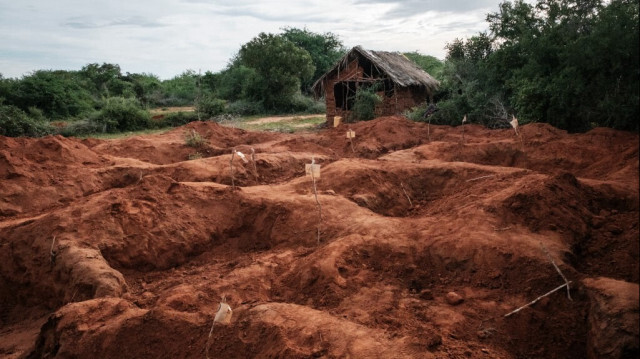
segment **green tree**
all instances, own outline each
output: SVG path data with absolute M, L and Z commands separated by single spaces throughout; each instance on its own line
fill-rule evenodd
M 472 119 L 483 124 L 515 112 L 522 122 L 536 121 L 545 122 L 570 131 L 584 131 L 596 126 L 607 126 L 628 130 L 638 130 L 640 88 L 639 53 L 639 5 L 637 0 L 613 0 L 606 3 L 600 0 L 540 0 L 534 5 L 519 0 L 502 2 L 497 12 L 487 15 L 491 35 L 480 34 L 465 41 L 457 40 L 448 45 L 448 54 L 443 72 L 441 109 L 433 119 L 453 121 L 468 112 Z
M 403 53 L 404 55 L 415 63 L 426 72 L 435 78 L 440 78 L 440 76 L 444 67 L 444 62 L 433 56 L 427 55 L 423 55 L 416 51 Z
M 83 82 L 77 72 L 64 71 L 38 70 L 14 82 L 13 80 L 6 96 L 6 102 L 26 111 L 31 107 L 35 107 L 41 110 L 45 116 L 51 119 L 62 119 L 88 113 L 93 109 L 95 102 L 88 90 L 82 86 Z
M 159 78 L 155 75 L 147 73 L 136 73 L 132 74 L 128 73 L 122 79 L 131 84 L 131 87 L 136 99 L 141 103 L 143 107 L 148 107 L 157 101 L 162 98 L 162 84 Z
M 181 106 L 194 104 L 198 93 L 198 86 L 199 76 L 194 70 L 188 70 L 176 76 L 171 79 L 162 81 L 161 88 L 165 98 L 159 102 L 160 105 L 170 105 Z
M 337 35 L 329 32 L 322 34 L 312 32 L 306 29 L 302 29 L 287 27 L 283 29 L 282 36 L 300 48 L 306 50 L 310 56 L 315 69 L 313 75 L 307 79 L 302 79 L 302 90 L 308 94 L 314 82 L 332 68 L 339 59 L 345 54 L 346 50 Z
M 46 121 L 42 121 L 31 118 L 23 111 L 16 107 L 11 105 L 4 105 L 0 103 L 0 135 L 12 137 L 26 136 L 35 137 L 43 136 L 53 132 L 52 128 Z
M 270 34 L 261 33 L 256 37 L 242 46 L 238 55 L 239 64 L 255 69 L 258 78 L 248 90 L 248 96 L 257 101 L 262 101 L 267 110 L 286 110 L 289 106 L 294 95 L 299 91 L 301 82 L 309 80 L 315 70 L 311 57 L 307 51 L 298 47 L 292 42 L 281 36 Z

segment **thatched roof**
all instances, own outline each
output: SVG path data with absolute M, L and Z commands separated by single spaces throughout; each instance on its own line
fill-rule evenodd
M 342 70 L 352 61 L 358 57 L 361 56 L 369 60 L 376 68 L 381 73 L 385 75 L 398 86 L 403 87 L 415 86 L 424 87 L 431 92 L 435 91 L 439 85 L 439 82 L 402 54 L 398 52 L 390 52 L 366 50 L 359 46 L 357 46 L 352 49 L 338 61 L 334 67 L 327 72 L 314 83 L 312 89 L 317 96 L 322 96 L 324 89 L 324 80 L 329 76 Z

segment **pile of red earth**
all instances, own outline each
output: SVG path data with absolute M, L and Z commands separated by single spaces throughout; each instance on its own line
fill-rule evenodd
M 639 206 L 638 135 L 601 128 L 582 134 L 570 134 L 541 123 L 523 126 L 519 137 L 511 130 L 491 130 L 472 125 L 456 128 L 413 123 L 401 117 L 386 117 L 349 126 L 357 134 L 352 143 L 345 137 L 346 126 L 298 135 L 250 132 L 209 123 L 193 123 L 162 134 L 114 140 L 81 140 L 56 136 L 37 139 L 0 137 L 0 356 L 4 358 L 204 358 L 211 324 L 223 296 L 234 311 L 230 323 L 214 325 L 210 340 L 209 357 L 364 358 L 622 358 L 638 356 Z M 322 166 L 315 199 L 312 179 L 304 173 L 312 158 Z M 198 133 L 205 143 L 188 147 L 184 136 Z M 233 147 L 245 154 L 247 162 L 231 154 Z

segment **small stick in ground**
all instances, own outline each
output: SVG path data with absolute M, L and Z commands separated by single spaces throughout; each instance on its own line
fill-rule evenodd
M 348 132 L 348 137 L 350 142 L 351 150 L 352 148 L 352 153 L 356 153 L 355 152 L 353 145 L 353 142 L 352 131 L 349 127 L 347 134 Z
M 206 358 L 209 359 L 209 355 L 210 343 L 212 336 L 214 326 L 216 322 L 225 323 L 229 323 L 231 319 L 232 313 L 231 307 L 226 303 L 226 296 L 223 296 L 213 321 L 208 337 L 205 350 Z
M 572 300 L 570 293 L 570 289 L 569 282 L 562 272 L 561 271 L 551 256 L 549 252 L 542 242 L 540 242 L 540 244 L 547 257 L 550 261 L 558 273 L 562 278 L 565 282 L 567 289 L 567 296 L 569 300 Z
M 412 201 L 411 200 L 409 196 L 404 187 L 403 183 L 401 181 L 401 187 L 405 195 L 409 202 L 411 208 L 412 207 L 413 207 Z
M 467 121 L 467 116 L 465 115 L 462 121 L 462 141 L 464 144 L 465 140 L 465 134 L 464 127 L 465 129 L 465 124 Z
M 318 210 L 318 217 L 317 238 L 317 245 L 319 245 L 320 241 L 321 227 L 322 217 L 321 206 L 319 200 L 318 200 L 316 184 L 315 176 L 314 172 L 315 160 L 312 156 L 312 161 L 310 170 L 313 184 L 313 189 L 316 203 Z
M 58 251 L 54 250 L 54 247 L 56 236 L 53 236 L 50 251 L 50 263 L 52 266 L 55 265 L 56 258 L 57 254 L 57 252 Z
M 495 177 L 496 175 L 494 174 L 492 175 L 487 175 L 474 178 L 468 180 L 465 182 L 469 182 L 478 180 L 488 178 Z
M 235 190 L 235 186 L 234 171 L 233 162 L 235 155 L 236 151 L 235 147 L 232 151 L 232 155 L 230 161 L 230 171 L 232 186 L 232 190 Z
M 498 228 L 494 226 L 494 231 L 505 231 L 510 229 L 513 227 L 509 226 L 500 228 Z
M 254 174 L 255 180 L 256 178 L 256 182 L 258 182 L 258 175 L 256 161 L 255 155 L 255 151 L 253 147 L 251 147 L 251 158 Z
M 572 282 L 568 282 L 550 291 L 543 295 L 542 295 L 530 302 L 505 315 L 504 316 L 504 317 L 508 317 L 518 312 L 523 309 L 532 305 L 539 301 L 541 299 L 561 289 L 567 285 Z

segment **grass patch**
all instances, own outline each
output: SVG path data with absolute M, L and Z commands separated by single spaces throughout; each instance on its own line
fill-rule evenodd
M 223 125 L 251 131 L 264 131 L 290 133 L 313 130 L 318 125 L 326 121 L 325 115 L 320 115 L 318 116 L 304 118 L 293 116 L 276 122 L 254 123 L 250 123 L 265 116 L 256 116 L 244 117 L 236 121 L 225 123 L 221 122 Z
M 168 131 L 174 128 L 171 127 L 165 127 L 167 128 L 153 129 L 147 129 L 135 131 L 130 131 L 114 133 L 96 133 L 79 136 L 75 137 L 83 139 L 89 138 L 104 139 L 117 139 L 135 136 L 148 135 L 160 134 Z
M 186 131 L 185 134 L 185 143 L 186 145 L 194 148 L 198 148 L 202 147 L 205 143 L 206 141 L 198 132 L 193 129 L 190 130 L 192 131 Z

